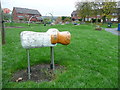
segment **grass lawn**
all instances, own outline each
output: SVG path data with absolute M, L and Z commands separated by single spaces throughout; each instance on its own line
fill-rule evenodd
M 6 41 L 7 43 L 2 47 L 3 51 L 2 53 L 3 61 L 2 68 L 3 68 L 2 72 L 3 76 L 3 88 L 117 88 L 118 86 L 118 36 L 106 31 L 105 30 L 99 31 L 94 30 L 94 27 L 90 25 L 82 25 L 78 26 L 70 25 L 60 25 L 48 26 L 44 27 L 43 25 L 33 24 L 32 24 L 30 29 L 27 25 L 28 24 L 17 24 L 14 26 L 22 26 L 26 28 L 6 28 Z M 19 83 L 10 81 L 11 78 L 13 73 L 19 70 L 27 68 L 27 65 L 26 50 L 22 48 L 20 41 L 20 32 L 23 31 L 30 31 L 45 32 L 50 28 L 56 28 L 60 30 L 58 31 L 66 31 L 66 30 L 70 32 L 72 36 L 71 40 L 71 44 L 70 44 L 66 46 L 59 44 L 55 47 L 55 64 L 57 64 L 65 66 L 66 68 L 63 73 L 58 72 L 56 71 L 57 78 L 52 81 L 48 82 L 35 83 L 34 81 L 20 82 Z M 49 64 L 50 62 L 50 49 L 51 48 L 48 47 L 44 48 L 39 48 L 31 49 L 31 66 L 33 65 L 40 64 L 44 64 L 42 63 Z
M 118 26 L 118 24 L 116 23 L 112 23 L 111 28 L 117 28 Z M 103 24 L 102 27 L 107 28 L 108 28 L 108 24 Z

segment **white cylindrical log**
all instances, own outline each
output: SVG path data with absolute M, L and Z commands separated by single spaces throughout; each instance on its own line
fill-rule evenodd
M 47 47 L 56 46 L 56 44 L 52 44 L 51 41 L 51 35 L 57 35 L 58 30 L 56 29 L 50 29 L 46 32 L 40 32 L 26 31 L 21 32 L 21 35 L 20 33 L 22 47 L 27 49 L 32 48 Z

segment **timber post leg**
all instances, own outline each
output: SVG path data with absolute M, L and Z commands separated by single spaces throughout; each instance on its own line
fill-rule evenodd
M 55 70 L 54 59 L 54 47 L 50 47 L 51 60 L 50 69 Z
M 30 53 L 29 49 L 27 49 L 27 53 L 28 61 L 28 70 L 27 68 L 28 74 L 28 79 L 32 79 L 31 78 L 30 70 L 31 72 L 30 67 Z

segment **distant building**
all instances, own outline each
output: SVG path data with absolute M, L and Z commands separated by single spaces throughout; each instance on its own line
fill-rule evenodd
M 16 21 L 28 21 L 31 16 L 36 16 L 30 20 L 32 21 L 39 21 L 39 19 L 37 18 L 41 17 L 41 15 L 38 10 L 30 9 L 26 8 L 14 7 L 12 12 L 13 20 Z
M 118 18 L 118 14 L 119 16 L 120 14 L 120 6 L 116 8 L 114 13 L 110 14 L 112 15 L 111 21 L 115 22 L 119 21 L 117 20 L 120 19 L 120 16 Z M 83 18 L 78 16 L 78 12 L 77 11 L 73 11 L 71 14 L 71 16 L 72 20 L 77 19 Z M 96 15 L 98 16 L 90 16 L 85 18 L 85 21 L 89 21 L 93 18 L 94 20 L 96 18 L 101 19 L 103 17 L 100 15 Z M 117 14 L 117 12 L 118 12 L 118 13 Z
M 72 19 L 78 19 L 78 15 L 77 11 L 73 11 L 71 14 Z

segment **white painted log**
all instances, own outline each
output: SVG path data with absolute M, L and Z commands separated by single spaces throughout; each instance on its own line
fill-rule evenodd
M 56 46 L 56 44 L 52 44 L 51 41 L 51 35 L 57 35 L 58 30 L 56 29 L 50 29 L 46 32 L 40 32 L 26 31 L 21 32 L 20 36 L 21 40 L 22 47 L 27 49 L 32 48 L 47 47 Z

